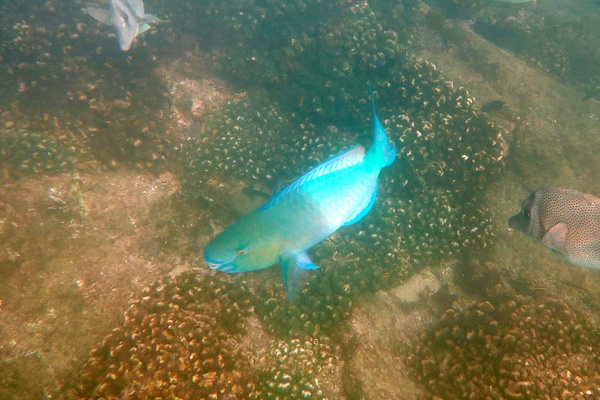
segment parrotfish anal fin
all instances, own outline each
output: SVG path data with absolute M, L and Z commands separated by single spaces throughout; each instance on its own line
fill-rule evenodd
M 309 256 L 305 252 L 299 253 L 284 253 L 281 258 L 281 262 L 283 281 L 289 301 L 294 299 L 300 286 L 306 282 L 306 271 L 309 270 L 320 269 L 317 265 L 313 264 Z
M 365 149 L 362 145 L 358 145 L 338 155 L 333 157 L 321 164 L 313 168 L 279 192 L 271 200 L 261 207 L 262 210 L 267 209 L 283 196 L 292 191 L 302 186 L 307 182 L 349 167 L 357 164 L 363 161 L 365 154 Z
M 86 13 L 98 21 L 108 25 L 113 25 L 110 21 L 110 16 L 107 10 L 95 7 L 86 7 L 84 10 Z
M 352 224 L 362 219 L 370 210 L 373 206 L 375 202 L 377 196 L 378 186 L 378 182 L 374 179 L 371 191 L 369 196 L 366 196 L 362 203 L 356 208 L 356 213 L 351 216 L 348 221 L 343 224 L 343 226 L 347 226 Z
M 566 223 L 562 222 L 555 225 L 550 228 L 542 238 L 542 243 L 546 246 L 553 251 L 563 253 L 565 249 L 566 240 L 566 236 L 568 231 L 568 227 Z

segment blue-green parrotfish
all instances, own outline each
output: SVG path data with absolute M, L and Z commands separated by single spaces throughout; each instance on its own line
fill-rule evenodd
M 260 270 L 281 262 L 284 285 L 289 299 L 293 299 L 299 287 L 306 270 L 318 269 L 307 254 L 307 250 L 324 240 L 340 228 L 357 222 L 367 214 L 374 204 L 378 188 L 377 180 L 381 169 L 392 164 L 397 156 L 394 144 L 390 142 L 382 125 L 375 112 L 375 104 L 373 98 L 374 131 L 372 143 L 367 152 L 362 145 L 358 145 L 326 161 L 310 170 L 273 196 L 267 203 L 242 217 L 211 241 L 204 249 L 204 259 L 211 269 L 229 273 L 236 273 Z

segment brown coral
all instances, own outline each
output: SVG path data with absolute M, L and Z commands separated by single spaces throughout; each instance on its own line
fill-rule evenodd
M 431 399 L 441 396 L 445 399 L 541 399 L 592 398 L 600 393 L 600 340 L 596 321 L 567 302 L 553 299 L 542 303 L 523 298 L 518 298 L 494 305 L 488 301 L 472 304 L 461 311 L 450 309 L 444 313 L 440 322 L 422 336 L 421 343 L 409 360 L 418 380 L 426 386 L 424 398 Z
M 133 304 L 125 314 L 125 323 L 106 336 L 101 344 L 93 349 L 77 383 L 66 392 L 68 398 L 195 398 L 247 398 L 254 388 L 248 372 L 248 360 L 236 344 L 242 331 L 241 319 L 249 309 L 244 292 L 229 285 L 226 281 L 213 277 L 207 279 L 189 272 L 175 280 L 167 279 L 161 280 L 146 289 L 143 298 Z

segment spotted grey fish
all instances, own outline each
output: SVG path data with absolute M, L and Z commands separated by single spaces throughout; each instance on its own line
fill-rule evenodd
M 579 266 L 600 269 L 600 199 L 589 194 L 585 194 L 574 190 L 557 187 L 548 187 L 533 193 L 523 202 L 521 212 L 508 220 L 510 226 L 540 241 L 553 252 L 567 261 Z
M 276 194 L 264 205 L 242 217 L 210 242 L 204 250 L 204 259 L 210 268 L 229 273 L 237 273 L 264 269 L 281 262 L 283 281 L 289 299 L 293 298 L 302 280 L 305 270 L 318 269 L 305 252 L 328 237 L 342 226 L 350 225 L 364 217 L 374 204 L 378 188 L 377 179 L 381 169 L 392 164 L 396 156 L 395 145 L 390 142 L 375 112 L 375 104 L 373 98 L 374 130 L 373 140 L 368 152 L 363 146 L 358 145 L 330 159 L 310 170 Z
M 116 30 L 120 48 L 125 51 L 129 50 L 133 41 L 137 36 L 150 28 L 150 23 L 165 22 L 151 14 L 145 14 L 143 0 L 109 0 L 109 6 L 108 10 L 95 7 L 88 7 L 83 10 L 85 12 L 100 22 L 113 26 Z

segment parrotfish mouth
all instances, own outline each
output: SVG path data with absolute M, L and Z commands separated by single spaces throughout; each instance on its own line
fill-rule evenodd
M 217 270 L 223 272 L 231 272 L 231 270 L 235 269 L 235 265 L 232 264 L 233 260 L 217 262 L 217 261 L 210 259 L 205 255 L 204 257 L 205 261 L 205 262 L 211 270 Z
M 228 263 L 228 261 L 217 260 L 213 259 L 206 254 L 206 251 L 203 256 L 204 256 L 204 260 L 210 269 L 215 270 L 220 268 Z
M 229 273 L 240 272 L 234 264 L 230 263 L 219 263 L 221 264 L 207 262 L 207 266 L 208 265 L 210 269 L 215 270 L 222 272 Z
M 213 270 L 217 269 L 224 264 L 219 263 L 215 263 L 211 262 L 205 260 L 205 261 L 209 268 Z

